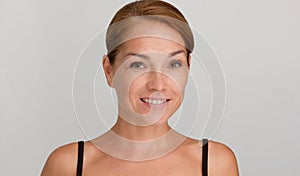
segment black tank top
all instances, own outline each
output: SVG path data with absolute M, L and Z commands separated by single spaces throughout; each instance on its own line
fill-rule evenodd
M 202 176 L 208 176 L 208 140 L 203 138 L 202 143 Z M 77 165 L 77 169 L 76 176 L 82 176 L 83 161 L 84 151 L 84 142 L 82 141 L 78 141 L 78 150 Z

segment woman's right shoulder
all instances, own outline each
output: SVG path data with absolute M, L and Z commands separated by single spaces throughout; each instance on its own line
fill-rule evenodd
M 74 142 L 59 147 L 52 151 L 47 160 L 42 171 L 41 175 L 44 176 L 52 176 L 66 175 L 64 176 L 70 175 L 74 175 L 76 174 L 77 162 L 78 146 L 78 142 Z

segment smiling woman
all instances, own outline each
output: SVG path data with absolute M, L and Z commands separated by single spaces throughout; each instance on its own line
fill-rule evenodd
M 73 143 L 60 147 L 50 154 L 42 172 L 42 176 L 61 175 L 181 175 L 218 175 L 235 176 L 239 174 L 234 153 L 225 145 L 214 141 L 196 140 L 178 133 L 168 125 L 168 120 L 178 109 L 182 102 L 190 68 L 191 55 L 194 45 L 193 35 L 187 21 L 178 9 L 166 2 L 155 0 L 145 0 L 143 1 L 136 1 L 126 5 L 118 11 L 109 26 L 106 41 L 108 54 L 103 56 L 103 68 L 108 85 L 116 91 L 118 99 L 118 115 L 117 120 L 113 127 L 104 134 L 90 141 Z

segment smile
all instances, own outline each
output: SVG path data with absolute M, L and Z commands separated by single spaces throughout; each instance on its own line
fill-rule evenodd
M 168 99 L 153 99 L 145 98 L 141 98 L 141 99 L 143 102 L 155 105 L 158 105 L 166 103 L 166 102 L 170 100 Z

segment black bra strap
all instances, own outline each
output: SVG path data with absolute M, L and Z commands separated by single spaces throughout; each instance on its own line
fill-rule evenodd
M 208 176 L 208 140 L 203 138 L 202 143 L 202 176 Z M 84 142 L 82 141 L 78 141 L 78 154 L 77 167 L 77 171 L 76 176 L 81 176 L 82 174 L 83 159 L 84 149 Z
M 208 176 L 208 141 L 207 139 L 203 139 L 202 142 L 202 176 Z
M 78 141 L 78 152 L 77 165 L 77 169 L 76 176 L 81 176 L 82 174 L 83 159 L 84 149 L 84 142 L 82 141 Z

